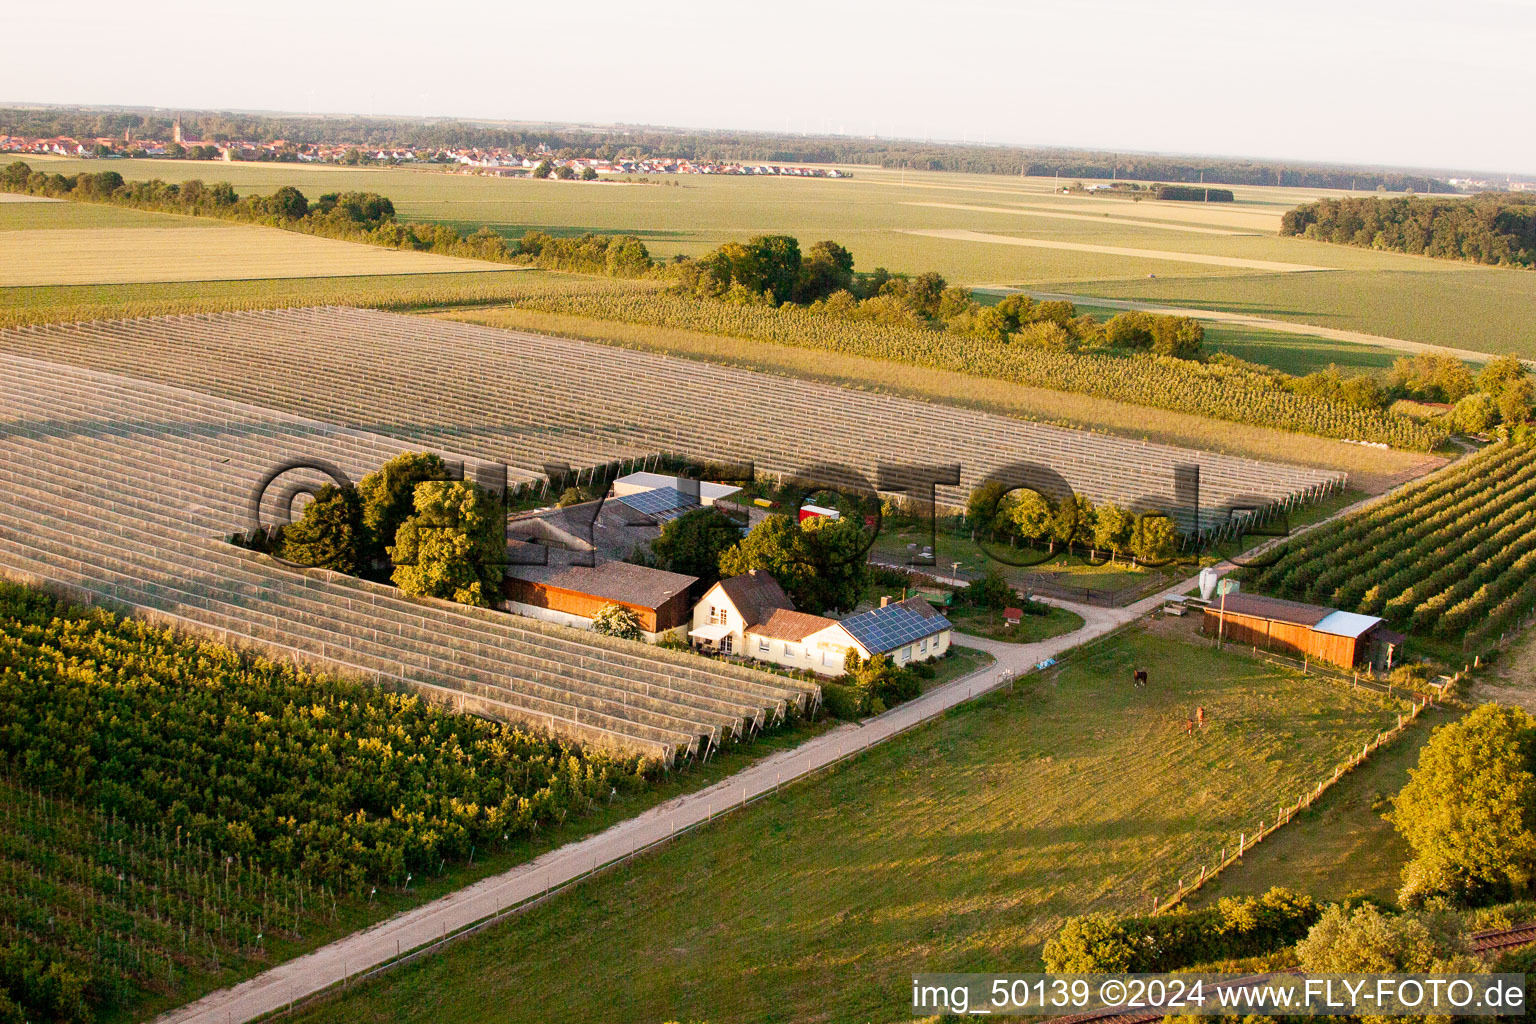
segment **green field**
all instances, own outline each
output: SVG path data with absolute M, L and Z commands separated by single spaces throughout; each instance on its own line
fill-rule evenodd
M 1390 799 L 1408 782 L 1408 771 L 1417 765 L 1419 753 L 1434 728 L 1452 719 L 1448 712 L 1430 711 L 1410 730 L 1345 777 L 1312 806 L 1205 887 L 1188 902 L 1193 906 L 1208 906 L 1224 896 L 1260 894 L 1276 884 L 1323 899 L 1340 899 L 1361 891 L 1384 901 L 1395 902 L 1403 867 L 1409 858 L 1407 843 L 1382 816 L 1390 807 Z
M 934 722 L 482 934 L 300 1015 L 304 1021 L 587 1022 L 906 1020 L 912 971 L 1029 970 L 1063 917 L 1089 910 L 1142 911 L 1284 799 L 1293 799 L 1394 716 L 1378 699 L 1167 635 L 1131 631 L 1068 657 L 1065 667 L 1024 680 L 1015 690 L 960 707 Z M 1200 704 L 1210 723 L 1196 738 L 1184 738 L 1182 723 Z M 1143 690 L 1127 685 L 1132 667 L 1148 667 L 1153 683 Z
M 1062 608 L 1046 605 L 1048 611 L 1043 615 L 1024 615 L 1017 625 L 1011 625 L 1005 620 L 1002 610 L 977 608 L 973 606 L 960 606 L 946 610 L 945 614 L 960 632 L 1010 643 L 1030 643 L 1073 632 L 1083 627 L 1084 621 L 1080 615 Z
M 0 206 L 0 288 L 64 285 L 450 273 L 483 271 L 503 272 L 501 265 L 466 259 L 359 244 L 266 227 L 74 203 L 37 203 Z M 11 211 L 23 211 L 24 230 L 4 230 Z
M 903 272 L 936 270 L 961 283 L 1017 286 L 1228 309 L 1479 351 L 1536 353 L 1536 324 L 1528 314 L 1536 300 L 1536 275 L 1277 236 L 1281 214 L 1294 205 L 1337 192 L 1236 187 L 1237 203 L 1211 205 L 1058 194 L 1054 180 L 856 169 L 848 180 L 701 176 L 670 176 L 664 184 L 585 183 L 492 178 L 438 170 L 146 161 L 114 164 L 127 178 L 230 180 L 239 191 L 269 192 L 290 183 L 311 195 L 350 189 L 376 190 L 391 197 L 402 219 L 432 220 L 470 228 L 488 225 L 512 237 L 534 228 L 567 234 L 588 231 L 638 234 L 657 255 L 698 254 L 724 241 L 773 232 L 793 233 L 805 243 L 831 237 L 849 246 L 862 270 L 880 266 Z M 1162 259 L 1023 247 L 917 234 L 911 231 L 960 231 L 1163 252 Z M 1266 261 L 1329 268 L 1308 273 L 1279 273 L 1181 262 L 1180 255 Z M 98 162 L 39 158 L 33 166 L 58 173 L 101 170 Z

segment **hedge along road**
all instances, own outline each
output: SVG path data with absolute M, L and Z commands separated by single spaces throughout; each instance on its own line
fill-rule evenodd
M 779 752 L 706 789 L 663 803 L 591 837 L 565 845 L 497 876 L 490 877 L 277 966 L 245 982 L 212 993 L 157 1018 L 155 1024 L 239 1024 L 282 1009 L 409 953 L 573 882 L 603 866 L 624 858 L 838 761 L 861 752 L 1033 670 L 1037 664 L 1129 623 L 1155 609 L 1168 595 L 1186 592 L 1195 583 L 1192 579 L 1120 610 L 1059 603 L 1083 616 L 1086 625 L 1071 634 L 1022 645 L 957 635 L 954 642 L 993 654 L 994 663 L 877 716 L 824 733 L 791 750 Z

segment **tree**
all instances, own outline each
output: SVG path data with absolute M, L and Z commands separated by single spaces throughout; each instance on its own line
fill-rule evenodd
M 583 167 L 580 176 L 581 180 L 586 181 L 594 181 L 598 180 L 598 172 L 592 167 L 589 165 Z
M 972 604 L 981 608 L 997 609 L 1007 606 L 1016 596 L 1013 587 L 999 569 L 994 565 L 989 565 L 982 579 L 971 582 L 967 587 L 965 593 Z
M 1496 397 L 1512 384 L 1527 379 L 1525 367 L 1515 355 L 1502 355 L 1492 359 L 1487 363 L 1479 374 L 1477 380 L 1479 390 L 1486 392 Z
M 1204 328 L 1198 320 L 1183 316 L 1157 316 L 1152 319 L 1152 350 L 1158 354 L 1187 359 L 1192 358 L 1199 353 L 1204 339 Z
M 302 565 L 320 567 L 351 575 L 357 575 L 364 566 L 366 531 L 363 524 L 362 501 L 355 487 L 340 488 L 327 483 L 317 491 L 299 519 L 283 528 L 279 553 L 283 558 Z
M 1132 515 L 1118 506 L 1107 502 L 1096 505 L 1094 521 L 1094 545 L 1099 549 L 1111 552 L 1111 562 L 1115 555 L 1124 553 L 1128 548 L 1134 526 L 1134 521 Z
M 572 180 L 576 178 L 576 173 L 569 165 L 560 165 L 555 171 L 555 177 L 561 180 Z
M 628 640 L 643 641 L 644 636 L 638 620 L 631 610 L 615 603 L 609 603 L 600 608 L 593 618 L 591 630 L 599 634 Z
M 1497 401 L 1500 418 L 1503 423 L 1510 425 L 1524 423 L 1529 419 L 1533 400 L 1536 396 L 1536 386 L 1527 378 L 1522 377 L 1507 384 L 1498 395 Z
M 546 159 L 539 162 L 533 169 L 531 173 L 533 178 L 542 179 L 548 178 L 553 170 L 553 166 L 550 161 Z
M 1161 563 L 1173 558 L 1177 537 L 1175 525 L 1171 519 L 1162 515 L 1144 515 L 1136 518 L 1131 543 L 1131 550 L 1137 560 L 1149 563 Z
M 430 453 L 406 452 L 391 459 L 376 471 L 364 477 L 357 486 L 362 502 L 363 522 L 366 532 L 365 559 L 384 558 L 387 547 L 394 542 L 398 528 L 415 510 L 414 492 L 419 483 L 449 478 L 447 466 L 439 456 Z
M 1030 540 L 1045 540 L 1050 542 L 1053 552 L 1055 543 L 1054 528 L 1055 509 L 1049 499 L 1034 490 L 1021 489 L 1011 492 L 1007 514 L 1021 537 Z
M 1448 422 L 1454 430 L 1464 433 L 1480 433 L 1490 429 L 1499 421 L 1500 411 L 1498 404 L 1492 396 L 1484 392 L 1476 392 L 1461 399 L 1447 415 Z
M 973 490 L 968 497 L 966 516 L 973 530 L 989 531 L 993 530 L 1000 503 L 1008 491 L 1007 485 L 999 481 L 989 480 Z
M 854 281 L 854 260 L 852 254 L 840 244 L 832 241 L 819 241 L 812 246 L 801 263 L 800 280 L 794 297 L 797 302 L 810 302 L 827 297 L 839 291 L 851 291 Z
M 661 567 L 673 572 L 698 577 L 698 594 L 712 585 L 720 578 L 721 555 L 742 540 L 740 527 L 726 515 L 711 506 L 693 510 L 664 524 L 659 537 L 652 543 L 651 549 Z
M 505 519 L 501 505 L 493 494 L 469 482 L 431 480 L 415 487 L 415 512 L 400 527 L 388 552 L 396 567 L 391 578 L 406 593 L 489 607 L 499 600 L 505 554 Z
M 1446 973 L 1476 969 L 1463 940 L 1447 922 L 1434 918 L 1426 919 L 1412 914 L 1386 915 L 1376 905 L 1368 903 L 1352 908 L 1342 904 L 1332 904 L 1295 948 L 1302 967 L 1307 972 L 1322 974 L 1395 973 Z
M 1414 858 L 1405 869 L 1402 900 L 1406 906 L 1435 894 L 1472 902 L 1524 891 L 1536 880 L 1536 736 L 1536 720 L 1520 708 L 1484 704 L 1455 722 L 1437 728 L 1424 748 L 1409 781 L 1396 798 L 1391 820 L 1413 850 Z
M 784 514 L 771 515 L 720 556 L 720 576 L 736 576 L 756 568 L 773 574 L 798 609 L 819 615 L 830 609 L 853 608 L 863 596 L 868 580 L 868 563 L 862 556 L 864 542 L 861 524 L 852 517 L 835 520 L 825 517 L 811 517 L 802 524 Z
M 1123 348 L 1150 348 L 1153 340 L 1152 315 L 1141 311 L 1129 311 L 1116 315 L 1106 322 L 1104 329 L 1106 342 L 1111 346 Z
M 271 215 L 290 220 L 303 219 L 309 212 L 307 198 L 294 186 L 283 186 L 262 202 L 263 211 Z

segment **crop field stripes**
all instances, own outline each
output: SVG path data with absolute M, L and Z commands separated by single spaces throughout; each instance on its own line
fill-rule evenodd
M 158 385 L 11 357 L 1 390 L 10 418 L 0 424 L 0 495 L 0 568 L 24 580 L 53 582 L 95 600 L 130 605 L 231 641 L 256 644 L 424 693 L 435 700 L 492 717 L 532 723 L 575 739 L 635 750 L 672 762 L 678 756 L 703 756 L 721 742 L 744 737 L 817 699 L 817 686 L 466 606 L 408 600 L 390 588 L 318 570 L 294 573 L 226 543 L 223 537 L 241 526 L 250 489 L 270 466 L 294 455 L 328 460 L 356 478 L 405 448 L 401 442 Z
M 552 460 L 585 467 L 667 450 L 704 459 L 754 460 L 760 472 L 792 475 L 829 462 L 849 466 L 874 481 L 880 464 L 959 462 L 962 482 L 939 490 L 940 502 L 957 506 L 988 475 L 1022 461 L 1045 466 L 1092 500 L 1170 511 L 1186 530 L 1193 525 L 1174 488 L 1175 468 L 1199 464 L 1203 529 L 1226 525 L 1231 506 L 1262 507 L 1326 493 L 1345 484 L 1344 474 L 1142 442 L 743 370 L 533 334 L 349 308 L 246 312 L 25 327 L 0 332 L 0 351 L 131 375 L 340 424 L 411 444 L 506 463 L 513 480 L 537 480 Z
M 1411 629 L 1445 638 L 1462 637 L 1467 648 L 1492 641 L 1536 608 L 1536 462 L 1531 444 L 1500 442 L 1355 515 L 1339 519 L 1283 546 L 1278 560 L 1250 577 L 1258 589 L 1297 599 L 1320 602 L 1383 617 Z

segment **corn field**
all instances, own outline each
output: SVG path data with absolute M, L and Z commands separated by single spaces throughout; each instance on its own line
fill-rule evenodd
M 1423 450 L 1433 449 L 1445 440 L 1444 430 L 1395 414 L 1289 392 L 1278 378 L 1237 367 L 1142 354 L 1126 355 L 1086 354 L 984 340 L 957 334 L 847 320 L 808 310 L 728 304 L 657 292 L 536 295 L 519 303 L 525 309 L 726 335 L 1007 380 L 1022 385 L 1079 393 L 1152 407 L 1321 436 Z
M 1536 467 L 1532 444 L 1504 442 L 1457 463 L 1391 499 L 1308 533 L 1286 546 L 1275 563 L 1250 575 L 1255 588 L 1281 596 L 1330 605 L 1382 617 L 1421 634 L 1447 639 L 1463 637 L 1469 648 L 1488 644 L 1536 608 Z

